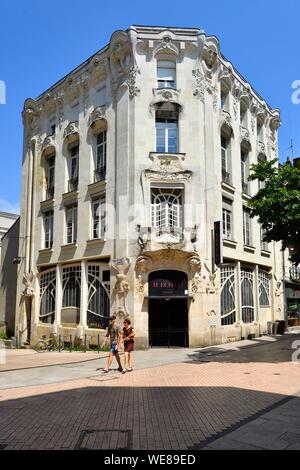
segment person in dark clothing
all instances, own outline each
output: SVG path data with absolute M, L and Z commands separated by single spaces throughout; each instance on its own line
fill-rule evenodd
M 131 325 L 131 320 L 128 318 L 124 320 L 123 326 L 123 331 L 124 353 L 124 368 L 123 373 L 130 372 L 132 371 L 131 356 L 132 351 L 134 351 L 134 344 L 135 332 L 132 326 Z

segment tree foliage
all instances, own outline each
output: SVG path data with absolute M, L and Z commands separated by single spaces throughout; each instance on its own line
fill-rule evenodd
M 297 264 L 300 264 L 300 170 L 289 163 L 279 167 L 276 160 L 271 161 L 264 161 L 251 166 L 251 174 L 249 178 L 250 181 L 258 180 L 262 183 L 261 188 L 258 192 L 249 202 L 252 217 L 257 217 L 264 231 L 264 240 L 267 242 L 275 241 L 282 242 L 282 249 L 290 248 L 292 253 L 291 260 Z

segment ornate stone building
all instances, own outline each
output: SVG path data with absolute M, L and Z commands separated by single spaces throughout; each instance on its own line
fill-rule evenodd
M 23 191 L 20 235 L 27 241 L 20 255 L 22 262 L 18 285 L 16 333 L 21 341 L 31 340 L 54 331 L 68 338 L 86 334 L 93 343 L 104 332 L 109 314 L 116 312 L 120 322 L 126 314 L 132 317 L 137 333 L 137 344 L 141 349 L 151 346 L 200 346 L 236 340 L 266 331 L 267 320 L 284 318 L 280 248 L 264 244 L 259 224 L 248 216 L 247 201 L 258 190 L 257 183 L 248 182 L 250 164 L 277 156 L 277 133 L 281 118 L 222 55 L 217 38 L 207 36 L 200 29 L 132 26 L 126 31 L 115 31 L 108 45 L 36 99 L 26 99 L 23 115 L 25 132 L 23 166 Z M 218 226 L 223 232 L 222 242 L 218 245 Z

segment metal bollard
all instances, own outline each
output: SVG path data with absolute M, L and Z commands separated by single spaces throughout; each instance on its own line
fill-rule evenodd
M 84 351 L 86 354 L 87 348 L 87 336 L 85 333 Z
M 70 352 L 72 352 L 73 348 L 72 335 L 70 335 Z
M 100 336 L 98 333 L 98 355 L 100 351 Z
M 59 335 L 59 352 L 61 352 L 61 335 Z

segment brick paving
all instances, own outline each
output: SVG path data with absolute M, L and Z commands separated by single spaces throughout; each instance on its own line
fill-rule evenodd
M 73 449 L 77 448 L 110 449 L 184 450 L 202 448 L 218 448 L 234 446 L 238 448 L 258 448 L 258 439 L 262 448 L 286 448 L 293 445 L 291 441 L 299 431 L 296 422 L 294 429 L 282 430 L 286 437 L 282 439 L 271 429 L 265 428 L 265 435 L 258 434 L 255 427 L 242 433 L 243 438 L 230 437 L 230 430 L 239 425 L 244 429 L 244 421 L 257 415 L 272 406 L 280 405 L 282 400 L 290 396 L 296 396 L 300 388 L 300 366 L 293 364 L 287 359 L 288 355 L 282 352 L 282 361 L 251 361 L 251 353 L 244 352 L 244 360 L 232 355 L 219 360 L 214 357 L 210 363 L 178 363 L 138 370 L 124 375 L 112 371 L 107 375 L 77 379 L 61 383 L 15 388 L 0 391 L 0 443 L 8 449 Z M 290 418 L 300 418 L 296 406 Z M 219 439 L 220 433 L 229 433 L 224 437 Z M 280 416 L 286 418 L 287 409 Z M 245 354 L 249 354 L 249 360 L 245 361 Z

